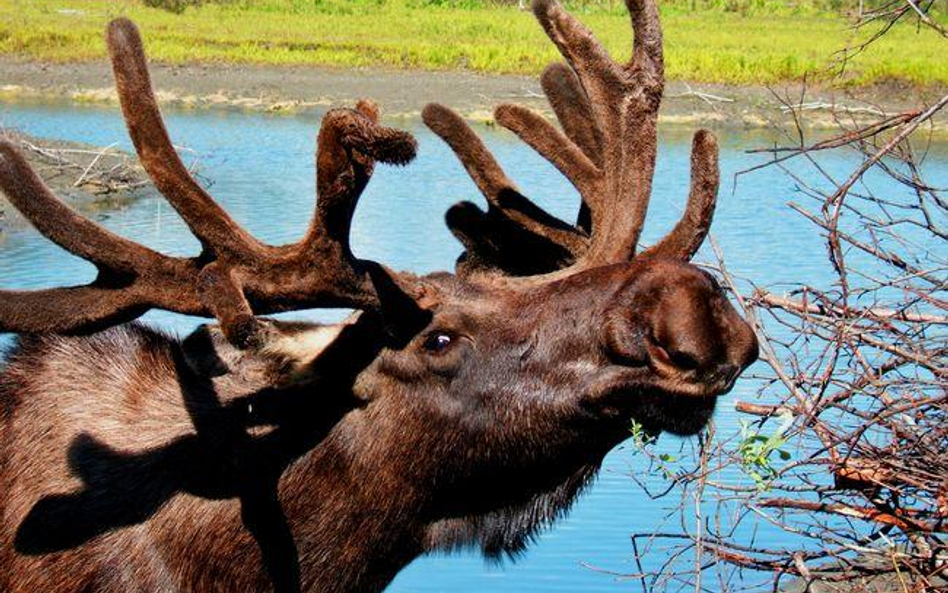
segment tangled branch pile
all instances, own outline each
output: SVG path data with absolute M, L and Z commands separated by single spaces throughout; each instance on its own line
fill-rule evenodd
M 943 585 L 948 559 L 948 403 L 948 273 L 948 204 L 941 192 L 923 179 L 924 142 L 913 133 L 948 103 L 948 95 L 928 109 L 886 117 L 868 128 L 846 129 L 828 144 L 849 146 L 860 154 L 864 162 L 845 180 L 834 179 L 819 165 L 818 146 L 806 145 L 789 149 L 783 156 L 806 159 L 824 180 L 818 187 L 778 162 L 813 205 L 791 203 L 791 207 L 820 228 L 835 277 L 832 287 L 801 285 L 785 296 L 758 289 L 744 305 L 758 323 L 775 384 L 763 387 L 765 397 L 783 393 L 782 402 L 769 405 L 739 404 L 738 410 L 767 418 L 784 414 L 795 418 L 782 440 L 795 442 L 801 457 L 761 480 L 762 492 L 746 502 L 780 528 L 811 541 L 797 550 L 722 549 L 724 562 L 812 579 L 858 581 L 873 590 L 868 574 L 901 574 L 907 590 L 932 590 Z M 813 562 L 834 574 L 814 575 Z

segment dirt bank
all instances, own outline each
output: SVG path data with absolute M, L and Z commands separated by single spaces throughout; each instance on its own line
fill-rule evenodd
M 379 102 L 388 117 L 417 117 L 425 103 L 435 101 L 450 105 L 472 120 L 489 121 L 492 107 L 502 101 L 516 101 L 546 112 L 548 108 L 536 78 L 476 74 L 462 71 L 440 72 L 369 69 L 337 69 L 305 67 L 263 67 L 221 64 L 174 66 L 151 65 L 154 83 L 162 103 L 184 108 L 218 108 L 286 113 L 319 112 L 335 105 L 351 105 L 356 98 L 369 97 Z M 774 92 L 800 100 L 800 87 L 792 85 L 775 89 L 671 82 L 667 88 L 661 118 L 664 123 L 757 127 L 790 120 Z M 36 63 L 0 56 L 0 101 L 31 100 L 52 98 L 91 102 L 112 102 L 116 100 L 110 68 L 106 62 L 63 64 Z M 808 126 L 831 126 L 830 105 L 845 108 L 858 117 L 913 108 L 940 95 L 945 89 L 925 89 L 896 85 L 884 85 L 852 91 L 810 88 L 805 99 Z M 937 123 L 948 130 L 945 120 Z

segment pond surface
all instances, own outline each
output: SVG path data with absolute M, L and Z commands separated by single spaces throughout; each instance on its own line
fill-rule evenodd
M 582 496 L 569 515 L 540 537 L 518 561 L 487 564 L 477 552 L 421 558 L 403 571 L 389 588 L 392 592 L 479 591 L 602 591 L 639 590 L 639 584 L 611 574 L 637 572 L 629 534 L 680 529 L 677 515 L 667 513 L 680 502 L 675 495 L 652 501 L 631 478 L 633 474 L 651 490 L 663 491 L 665 482 L 657 472 L 648 473 L 647 460 L 628 443 L 609 454 L 597 483 Z M 312 155 L 319 118 L 211 112 L 170 112 L 165 117 L 174 142 L 187 148 L 185 161 L 194 162 L 213 195 L 232 216 L 260 238 L 273 244 L 294 241 L 305 231 L 316 196 Z M 770 168 L 734 179 L 732 174 L 762 160 L 743 151 L 773 142 L 769 134 L 724 130 L 718 133 L 721 144 L 722 186 L 713 231 L 734 274 L 780 291 L 782 283 L 830 281 L 823 243 L 807 222 L 785 205 L 788 200 L 807 201 L 778 169 Z M 378 260 L 395 268 L 423 272 L 451 268 L 461 248 L 443 224 L 443 212 L 458 200 L 484 201 L 448 148 L 418 122 L 388 122 L 412 130 L 420 142 L 420 155 L 407 169 L 380 167 L 360 202 L 353 226 L 353 251 L 360 257 Z M 118 109 L 61 105 L 0 105 L 0 124 L 39 136 L 131 148 Z M 94 267 L 73 257 L 30 230 L 10 232 L 0 243 L 0 287 L 31 288 L 83 283 L 94 278 Z M 557 216 L 572 219 L 579 198 L 555 170 L 508 132 L 480 126 L 477 130 L 523 191 Z M 662 135 L 652 201 L 643 241 L 651 243 L 668 231 L 680 215 L 687 193 L 691 131 L 671 130 Z M 195 254 L 199 245 L 170 207 L 158 198 L 141 200 L 126 208 L 98 215 L 99 222 L 127 237 L 170 254 Z M 737 422 L 733 401 L 755 399 L 755 380 L 746 378 L 720 403 L 716 417 L 719 433 L 733 432 Z M 928 155 L 927 167 L 935 184 L 948 186 L 948 145 L 935 145 Z M 184 335 L 200 320 L 154 311 L 144 318 L 147 322 Z M 780 534 L 761 525 L 735 533 L 735 537 L 779 545 Z M 857 160 L 840 153 L 823 162 L 831 174 L 844 178 Z M 340 312 L 295 313 L 294 317 L 329 320 L 341 318 Z M 676 452 L 683 442 L 666 434 L 658 446 Z M 653 569 L 667 559 L 660 553 L 644 558 L 644 569 Z M 713 259 L 706 247 L 697 261 Z M 484 489 L 503 488 L 503 484 L 483 484 Z M 765 372 L 759 362 L 751 371 Z

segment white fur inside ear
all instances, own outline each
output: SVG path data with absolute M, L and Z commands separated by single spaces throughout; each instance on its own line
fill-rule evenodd
M 277 356 L 287 361 L 293 366 L 294 370 L 298 370 L 311 364 L 335 341 L 346 327 L 356 322 L 360 315 L 356 311 L 341 323 L 337 324 L 312 327 L 308 329 L 287 334 L 279 333 L 266 343 L 262 350 L 262 354 Z
M 279 335 L 265 345 L 262 354 L 279 356 L 289 361 L 298 368 L 312 363 L 340 334 L 345 327 L 345 324 L 318 327 L 289 335 Z

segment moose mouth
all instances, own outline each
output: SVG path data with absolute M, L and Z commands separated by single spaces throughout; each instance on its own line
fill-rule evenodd
M 708 373 L 700 373 L 687 361 L 677 360 L 669 355 L 665 349 L 649 340 L 646 346 L 649 355 L 648 368 L 651 372 L 650 385 L 647 389 L 637 389 L 634 395 L 626 393 L 632 404 L 631 416 L 647 429 L 664 431 L 681 436 L 693 435 L 705 428 L 712 417 L 719 397 L 724 395 L 732 389 L 740 372 L 740 368 L 730 365 L 723 365 Z
M 693 373 L 684 373 L 664 366 L 657 352 L 648 364 L 632 367 L 611 366 L 590 389 L 586 402 L 601 417 L 607 417 L 624 423 L 631 420 L 642 425 L 647 431 L 657 433 L 663 431 L 682 436 L 688 436 L 700 432 L 712 418 L 719 398 L 731 390 L 738 374 L 728 369 L 712 379 L 697 376 Z
M 597 407 L 600 414 L 622 423 L 626 429 L 629 421 L 639 424 L 648 432 L 656 434 L 663 431 L 682 436 L 690 436 L 698 433 L 707 425 L 714 413 L 718 399 L 725 392 L 705 394 L 699 394 L 696 389 L 682 388 L 680 383 L 672 382 L 667 388 L 660 384 L 655 384 L 654 377 L 651 385 L 644 385 L 640 382 L 618 385 L 606 396 L 598 398 Z
M 696 434 L 705 428 L 712 417 L 717 403 L 717 396 L 698 397 L 691 395 L 679 395 L 670 393 L 653 392 L 637 395 L 630 411 L 631 419 L 641 424 L 646 431 L 655 433 L 663 431 L 680 436 L 688 436 Z

